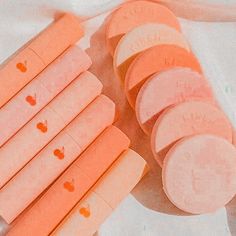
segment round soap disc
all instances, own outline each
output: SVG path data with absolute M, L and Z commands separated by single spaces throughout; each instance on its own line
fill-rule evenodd
M 125 79 L 125 94 L 130 104 L 134 109 L 135 105 L 136 98 L 140 89 L 146 80 L 152 75 L 171 68 L 176 67 L 186 67 L 191 69 L 200 73 L 202 72 L 200 64 L 196 58 L 193 53 L 189 52 L 185 49 L 175 45 L 158 45 L 146 50 L 138 55 L 130 65 L 126 74 Z
M 191 213 L 196 214 L 208 213 L 213 212 L 224 206 L 233 198 L 236 193 L 236 148 L 226 140 L 220 137 L 211 135 L 196 135 L 181 140 L 174 145 L 167 154 L 163 164 L 162 175 L 163 187 L 166 194 L 170 201 L 181 210 Z
M 214 105 L 208 102 L 202 101 L 187 101 L 167 109 L 163 112 L 157 120 L 152 131 L 151 141 L 151 145 L 154 156 L 160 166 L 162 166 L 165 156 L 169 149 L 179 140 L 185 137 L 193 135 L 202 134 L 210 134 L 222 137 L 232 143 L 232 136 L 233 132 L 230 122 L 222 110 L 221 110 Z
M 176 16 L 166 7 L 162 5 L 153 2 L 145 1 L 135 1 L 124 4 L 112 14 L 107 25 L 106 34 L 106 38 L 108 49 L 113 56 L 116 47 L 118 43 L 122 36 L 134 28 L 140 25 L 147 23 L 153 22 L 167 25 L 179 31 L 180 31 L 180 25 Z
M 153 76 L 147 80 L 140 90 L 137 98 L 135 107 L 136 115 L 138 121 L 141 127 L 146 134 L 150 134 L 158 116 L 160 115 L 162 111 L 170 106 L 189 100 L 193 100 L 204 99 L 210 101 L 214 101 L 212 91 L 206 79 L 199 73 L 195 72 L 188 68 L 174 68 Z
M 117 46 L 115 51 L 113 63 L 114 70 L 118 78 L 122 81 L 124 81 L 126 72 L 127 72 L 129 66 L 138 54 L 147 49 L 152 47 L 156 45 L 167 44 L 173 44 L 184 48 L 189 51 L 189 47 L 188 43 L 183 35 L 183 34 L 172 28 L 168 26 L 162 24 L 152 23 L 142 25 L 138 26 L 127 33 L 122 37 Z

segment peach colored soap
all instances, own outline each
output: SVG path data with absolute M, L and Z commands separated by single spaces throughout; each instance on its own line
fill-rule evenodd
M 119 158 L 109 169 L 83 199 L 79 202 L 62 222 L 51 235 L 64 236 L 73 235 L 77 235 L 90 236 L 94 234 L 99 227 L 111 213 L 129 193 L 139 181 L 146 172 L 147 168 L 146 163 L 138 154 L 133 151 L 129 149 L 128 151 L 122 154 Z
M 76 15 L 66 13 L 56 21 L 43 31 L 33 40 L 29 43 L 28 47 L 36 53 L 43 60 L 44 64 L 48 65 L 50 63 L 64 51 L 70 46 L 75 44 L 84 34 L 83 30 L 80 25 L 81 21 Z
M 15 236 L 24 235 L 49 235 L 53 230 L 87 192 L 112 164 L 124 150 L 128 149 L 129 145 L 129 141 L 125 134 L 115 127 L 111 126 L 102 133 L 86 150 L 78 160 L 55 182 L 34 205 L 21 215 L 14 226 L 7 235 Z
M 0 108 L 38 74 L 45 68 L 57 57 L 71 45 L 73 44 L 83 36 L 83 31 L 80 26 L 80 23 L 78 18 L 70 14 L 66 14 L 52 24 L 46 29 L 40 33 L 37 37 L 31 40 L 25 47 L 10 58 L 3 64 L 0 70 Z
M 236 147 L 236 130 L 234 128 L 233 133 L 233 143 Z
M 121 37 L 134 28 L 140 25 L 147 23 L 158 23 L 166 25 L 180 31 L 180 26 L 178 21 L 175 15 L 167 8 L 159 4 L 146 1 L 133 1 L 135 2 L 125 3 L 117 10 L 112 14 L 107 26 L 106 35 L 107 45 L 111 55 L 113 55 L 116 47 Z
M 164 189 L 165 192 L 172 203 L 184 211 L 195 214 L 199 214 L 213 212 L 224 206 L 233 198 L 236 193 L 236 150 L 234 146 L 226 140 L 220 137 L 211 135 L 198 135 L 183 139 L 173 146 L 165 158 L 162 173 L 162 177 Z
M 180 47 L 173 45 L 158 45 L 149 49 L 137 56 L 135 60 L 131 64 L 127 72 L 125 79 L 125 90 L 126 96 L 131 106 L 131 107 L 135 108 L 135 104 L 136 98 L 141 87 L 148 78 L 155 73 L 158 73 L 165 70 L 175 67 L 186 67 L 198 72 L 201 73 L 201 67 L 198 61 L 194 55 L 186 50 Z
M 46 105 L 60 92 L 73 80 L 82 72 L 86 71 L 91 65 L 91 61 L 87 54 L 82 50 L 78 47 L 72 46 L 67 50 L 53 62 L 31 82 L 24 88 L 0 110 L 0 114 L 1 118 L 0 123 L 0 130 L 2 130 L 0 138 L 0 146 L 3 144 L 12 136 Z M 13 117 L 17 117 L 13 122 L 9 122 Z
M 0 188 L 27 163 L 47 144 L 68 124 L 90 103 L 101 93 L 102 85 L 96 77 L 89 72 L 85 72 L 75 80 L 61 93 L 53 100 L 25 126 L 0 149 Z
M 232 143 L 232 127 L 229 121 L 224 112 L 215 106 L 207 102 L 199 101 L 187 101 L 170 108 L 163 112 L 157 120 L 152 131 L 151 144 L 153 153 L 159 165 L 162 166 L 165 155 L 174 143 L 182 138 L 193 135 L 198 134 L 211 134 L 222 137 Z
M 129 66 L 138 54 L 147 49 L 152 47 L 156 45 L 166 44 L 175 45 L 179 46 L 189 51 L 189 46 L 186 40 L 182 34 L 174 29 L 168 26 L 161 24 L 153 23 L 149 23 L 137 27 L 127 33 L 122 38 L 119 42 L 117 46 L 115 51 L 113 64 L 114 70 L 118 78 L 123 82 L 127 71 Z
M 110 99 L 103 95 L 101 95 L 96 99 L 81 113 L 37 155 L 19 172 L 0 190 L 0 215 L 9 222 L 11 222 L 22 212 L 68 167 L 96 138 L 103 130 L 112 124 L 115 118 L 115 104 Z M 69 131 L 76 127 L 76 129 L 73 133 Z M 43 178 L 42 175 L 42 170 L 43 172 Z
M 150 134 L 157 118 L 163 110 L 172 105 L 174 105 L 187 100 L 194 99 L 204 99 L 209 101 L 214 100 L 213 96 L 212 91 L 206 79 L 199 73 L 195 72 L 188 68 L 173 68 L 175 69 L 168 70 L 153 76 L 147 80 L 140 90 L 137 98 L 135 107 L 137 120 L 145 133 Z

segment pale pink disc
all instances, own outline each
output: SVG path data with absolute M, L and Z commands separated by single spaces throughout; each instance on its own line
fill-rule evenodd
M 234 196 L 236 193 L 236 148 L 226 140 L 220 137 L 211 135 L 196 135 L 181 140 L 174 145 L 167 154 L 167 155 L 164 161 L 162 172 L 163 188 L 169 199 L 173 204 L 184 211 L 195 214 L 200 214 L 213 212 L 220 208 L 225 206 Z

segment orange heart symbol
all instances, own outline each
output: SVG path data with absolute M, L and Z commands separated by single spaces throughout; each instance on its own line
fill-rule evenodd
M 80 211 L 80 214 L 86 218 L 89 218 L 91 214 L 89 205 L 86 207 L 84 207 L 80 208 L 79 213 Z
M 36 104 L 36 94 L 33 95 L 35 96 L 28 95 L 25 99 L 31 106 L 35 106 Z
M 62 149 L 55 149 L 53 153 L 54 153 L 54 157 L 55 156 L 60 160 L 64 159 L 64 147 L 60 148 Z
M 47 120 L 43 122 L 39 122 L 37 125 L 37 127 L 42 133 L 46 133 L 48 129 L 47 126 Z
M 20 72 L 25 73 L 27 70 L 27 65 L 26 67 L 27 63 L 26 60 L 24 63 L 20 62 L 16 64 L 16 67 Z
M 72 181 L 66 181 L 63 185 L 66 190 L 70 192 L 74 192 L 75 188 L 74 185 L 74 181 L 72 178 Z

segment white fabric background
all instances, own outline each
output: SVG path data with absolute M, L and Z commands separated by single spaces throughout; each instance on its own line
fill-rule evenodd
M 129 135 L 133 143 L 133 148 L 143 155 L 151 167 L 151 171 L 113 213 L 101 227 L 98 233 L 99 236 L 167 236 L 177 235 L 186 236 L 219 236 L 236 235 L 236 199 L 225 207 L 213 214 L 197 216 L 187 216 L 173 207 L 163 194 L 160 178 L 160 169 L 152 159 L 150 154 L 149 141 L 137 127 L 133 134 L 121 120 L 117 125 Z M 104 92 L 114 99 L 122 110 L 122 115 L 131 118 L 131 122 L 136 123 L 135 118 L 131 112 L 126 113 L 126 104 L 122 91 L 112 73 L 111 59 L 105 50 L 104 46 L 101 42 L 104 38 L 104 21 L 108 15 L 107 11 L 112 9 L 122 0 L 43 0 L 39 1 L 29 0 L 0 0 L 0 62 L 2 62 L 16 50 L 51 22 L 55 13 L 62 11 L 71 11 L 83 17 L 86 32 L 86 36 L 79 42 L 80 46 L 85 49 L 92 58 L 94 64 L 91 69 L 104 83 Z M 205 73 L 211 84 L 221 105 L 236 126 L 236 23 L 214 23 L 194 22 L 180 19 L 183 31 L 194 51 L 201 63 Z M 211 0 L 210 2 L 236 3 L 235 0 L 215 1 Z M 106 13 L 99 16 L 90 18 L 102 13 Z M 144 145 L 140 148 L 140 144 Z

